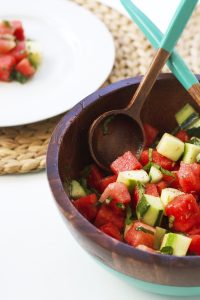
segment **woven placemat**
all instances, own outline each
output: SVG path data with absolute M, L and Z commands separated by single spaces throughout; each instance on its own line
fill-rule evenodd
M 145 73 L 149 65 L 154 54 L 154 51 L 144 36 L 133 22 L 128 18 L 124 16 L 117 11 L 93 0 L 74 0 L 77 4 L 81 5 L 90 10 L 100 18 L 108 27 L 114 38 L 116 49 L 116 58 L 113 70 L 105 84 L 109 84 L 122 79 Z M 45 168 L 46 151 L 51 134 L 54 128 L 62 116 L 57 117 L 41 122 L 24 126 L 0 129 L 0 174 L 23 173 L 37 171 Z M 178 50 L 190 67 L 193 72 L 200 73 L 200 5 L 194 13 L 178 45 Z M 165 66 L 164 71 L 169 71 Z

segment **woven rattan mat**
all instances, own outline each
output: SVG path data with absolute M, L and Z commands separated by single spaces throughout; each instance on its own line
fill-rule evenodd
M 154 51 L 144 36 L 133 22 L 118 12 L 108 7 L 93 0 L 73 0 L 77 3 L 92 11 L 95 14 L 107 25 L 114 38 L 116 49 L 116 58 L 113 70 L 105 85 L 122 79 L 140 74 L 144 74 L 153 56 Z M 45 159 L 47 147 L 51 134 L 55 126 L 62 116 L 57 117 L 41 122 L 24 126 L 0 129 L 0 174 L 19 173 L 26 173 L 40 170 L 45 168 Z M 193 15 L 182 37 L 178 46 L 179 51 L 189 65 L 193 72 L 200 73 L 200 5 Z M 164 71 L 168 70 L 165 67 Z

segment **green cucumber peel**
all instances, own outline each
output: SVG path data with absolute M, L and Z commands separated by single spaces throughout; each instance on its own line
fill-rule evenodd
M 190 138 L 189 143 L 199 146 L 200 146 L 200 138 L 196 137 L 191 137 L 191 140 Z
M 173 255 L 174 250 L 173 249 L 171 246 L 166 246 L 164 247 L 159 251 L 163 254 L 169 255 Z
M 198 128 L 191 128 L 185 131 L 188 133 L 188 135 L 193 137 L 200 138 L 200 127 L 196 127 Z
M 154 235 L 154 232 L 143 227 L 143 226 L 139 226 L 134 230 L 139 231 L 141 231 L 145 233 L 147 233 L 153 235 Z

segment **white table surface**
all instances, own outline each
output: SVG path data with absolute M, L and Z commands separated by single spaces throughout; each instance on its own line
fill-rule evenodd
M 121 300 L 137 299 L 144 300 L 153 300 L 170 299 L 170 297 L 158 296 L 146 293 L 135 288 L 129 281 L 125 281 L 107 271 L 99 265 L 81 248 L 68 231 L 58 212 L 51 195 L 47 181 L 45 172 L 28 175 L 14 175 L 2 176 L 0 179 L 0 189 L 1 193 L 0 200 L 0 300 L 76 300 L 106 300 L 110 299 Z M 135 1 L 159 26 L 164 30 L 178 2 L 174 0 L 166 1 L 162 0 L 135 0 Z M 112 5 L 121 11 L 123 10 L 118 0 L 102 0 L 102 2 Z M 198 297 L 191 299 L 200 299 Z

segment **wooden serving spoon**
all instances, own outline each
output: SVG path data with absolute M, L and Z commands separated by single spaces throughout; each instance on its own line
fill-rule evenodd
M 142 107 L 164 65 L 168 59 L 194 9 L 198 1 L 199 0 L 181 0 L 180 4 L 170 24 L 150 67 L 133 96 L 128 105 L 128 106 L 123 109 L 108 111 L 97 118 L 90 127 L 89 132 L 89 145 L 91 154 L 96 163 L 103 169 L 108 170 L 111 163 L 119 156 L 128 150 L 137 155 L 139 155 L 145 144 L 145 138 L 143 126 L 140 117 Z
M 190 70 L 187 65 L 184 61 L 175 49 L 171 54 L 171 55 L 167 63 L 168 66 L 174 75 L 188 92 L 198 105 L 200 106 L 200 84 L 198 80 L 194 74 Z M 163 37 L 163 34 L 151 20 L 130 0 L 120 0 L 122 4 L 129 14 L 130 16 L 153 46 L 153 47 L 157 49 Z

